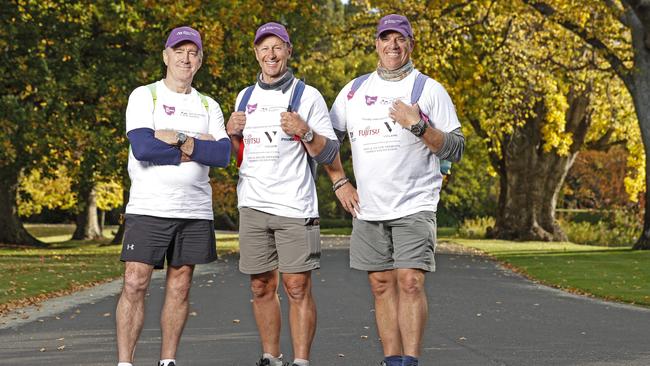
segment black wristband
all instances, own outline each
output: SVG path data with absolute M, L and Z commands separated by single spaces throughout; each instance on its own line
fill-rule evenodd
M 338 180 L 334 183 L 332 188 L 334 192 L 349 182 L 349 178 L 345 177 L 342 178 Z

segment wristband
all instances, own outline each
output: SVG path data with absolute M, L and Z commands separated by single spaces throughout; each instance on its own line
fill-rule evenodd
M 349 182 L 349 178 L 345 177 L 342 178 L 338 180 L 334 183 L 332 188 L 335 193 L 339 188 L 340 188 Z

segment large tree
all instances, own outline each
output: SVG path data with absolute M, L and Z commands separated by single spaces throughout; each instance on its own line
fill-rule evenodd
M 632 97 L 642 137 L 646 162 L 650 159 L 650 0 L 598 0 L 571 2 L 548 1 L 522 0 L 541 14 L 573 33 L 607 60 L 611 68 L 625 85 Z M 645 207 L 643 231 L 634 248 L 639 249 L 650 249 L 650 177 L 646 163 L 645 185 Z

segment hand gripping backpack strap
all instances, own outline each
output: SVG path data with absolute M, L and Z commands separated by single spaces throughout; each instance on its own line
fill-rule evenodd
M 256 85 L 251 85 L 245 89 L 244 93 L 241 100 L 237 107 L 237 112 L 246 112 L 247 106 L 255 86 Z M 236 160 L 237 167 L 240 167 L 243 160 L 243 155 L 245 146 L 243 137 L 241 138 Z
M 294 112 L 298 110 L 300 106 L 301 99 L 306 86 L 304 81 L 299 79 L 296 83 L 287 109 L 288 112 Z M 315 182 L 317 179 L 317 162 L 306 152 L 308 166 L 311 174 Z M 301 140 L 301 144 L 303 144 Z
M 428 78 L 428 76 L 420 72 L 416 77 L 412 90 L 411 95 L 411 104 L 416 104 L 422 94 L 425 85 Z M 441 174 L 446 175 L 452 174 L 451 173 L 452 162 L 445 160 L 440 160 L 440 168 Z M 430 118 L 420 110 L 420 116 L 426 121 L 424 122 L 430 123 Z

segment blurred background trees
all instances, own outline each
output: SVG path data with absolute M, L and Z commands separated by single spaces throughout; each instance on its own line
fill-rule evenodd
M 256 27 L 269 20 L 287 25 L 295 50 L 290 64 L 295 74 L 318 89 L 330 105 L 342 87 L 354 77 L 375 70 L 374 32 L 377 20 L 387 13 L 402 13 L 410 19 L 417 40 L 413 60 L 418 69 L 441 82 L 453 97 L 468 145 L 462 162 L 453 166 L 450 179 L 443 191 L 438 214 L 439 226 L 455 226 L 480 221 L 491 237 L 520 240 L 567 240 L 573 230 L 565 210 L 620 211 L 637 218 L 644 212 L 647 227 L 646 153 L 639 124 L 643 122 L 643 81 L 650 69 L 642 67 L 647 45 L 635 39 L 644 33 L 642 10 L 635 1 L 471 1 L 353 1 L 323 0 L 308 2 L 243 0 L 239 1 L 159 1 L 155 2 L 11 1 L 0 13 L 3 80 L 0 110 L 0 243 L 36 245 L 37 241 L 22 228 L 22 220 L 64 220 L 76 223 L 75 239 L 99 237 L 103 221 L 114 223 L 129 193 L 126 166 L 128 147 L 124 131 L 124 112 L 129 93 L 136 87 L 163 78 L 162 49 L 169 30 L 186 23 L 202 31 L 205 51 L 204 63 L 195 80 L 195 87 L 219 101 L 227 121 L 238 92 L 254 82 L 259 68 L 253 56 L 252 41 Z M 232 167 L 211 172 L 216 226 L 232 230 L 237 224 L 236 194 L 237 170 Z M 331 225 L 349 225 L 349 216 L 337 205 L 327 176 L 322 172 L 317 183 L 321 216 Z M 342 144 L 342 155 L 347 174 L 352 177 L 349 144 Z M 645 244 L 646 236 L 637 229 L 638 243 Z M 618 225 L 634 225 L 634 221 L 618 219 Z

